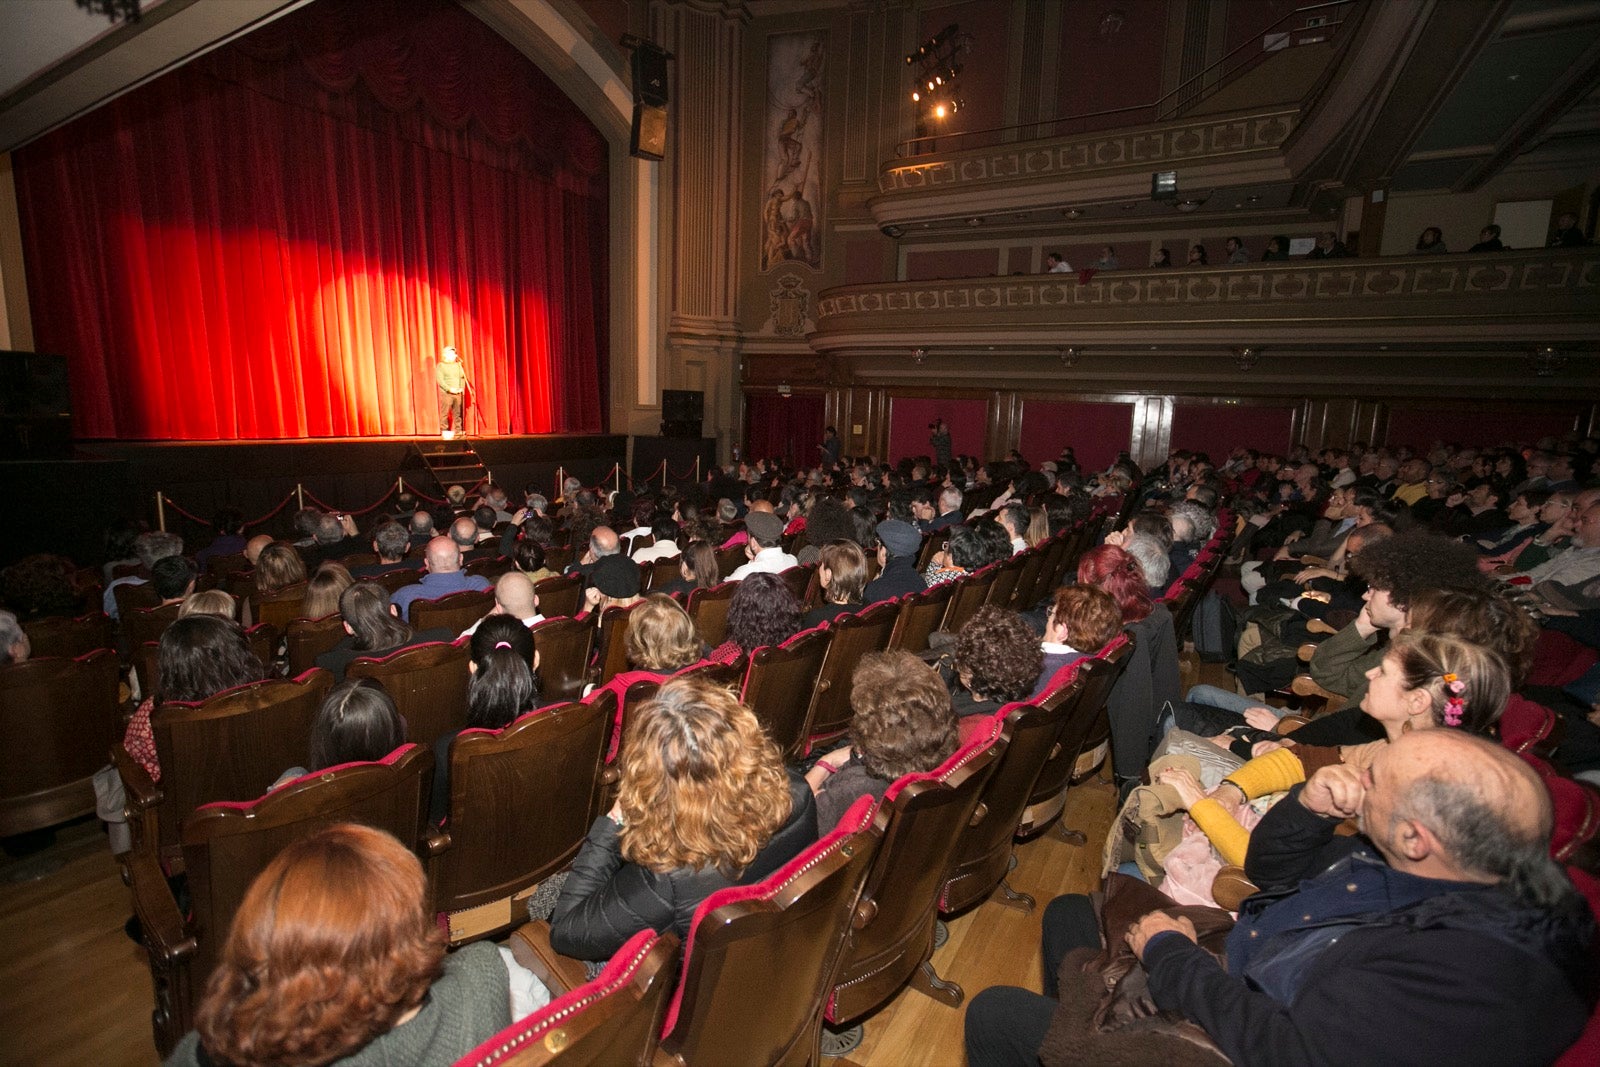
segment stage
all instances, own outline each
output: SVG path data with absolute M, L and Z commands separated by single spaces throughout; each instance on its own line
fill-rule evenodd
M 0 471 L 14 500 L 34 503 L 28 514 L 0 526 L 0 565 L 34 551 L 64 551 L 82 562 L 99 561 L 103 528 L 123 516 L 158 523 L 156 495 L 163 494 L 165 527 L 182 535 L 190 552 L 210 542 L 210 531 L 184 515 L 208 521 L 223 506 L 237 507 L 249 522 L 277 512 L 246 532 L 289 535 L 297 500 L 285 501 L 299 491 L 306 504 L 355 514 L 365 529 L 365 515 L 393 508 L 397 479 L 424 498 L 438 498 L 441 491 L 419 454 L 470 443 L 493 479 L 517 502 L 523 489 L 533 484 L 554 501 L 562 474 L 580 478 L 587 486 L 628 487 L 630 481 L 660 487 L 664 461 L 669 485 L 693 482 L 697 466 L 702 480 L 714 460 L 714 439 L 640 437 L 612 434 L 482 436 L 446 442 L 437 437 L 338 438 L 231 442 L 75 441 L 71 459 L 21 459 L 0 464 Z

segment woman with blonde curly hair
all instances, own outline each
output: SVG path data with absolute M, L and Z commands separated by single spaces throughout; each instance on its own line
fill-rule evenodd
M 562 954 L 588 960 L 608 959 L 631 936 L 644 928 L 685 936 L 696 908 L 709 894 L 729 886 L 753 883 L 771 874 L 818 838 L 816 805 L 804 778 L 786 771 L 777 747 L 766 737 L 753 713 L 726 690 L 689 676 L 667 682 L 628 725 L 621 752 L 618 800 L 611 812 L 595 821 L 562 889 L 552 917 L 551 943 Z
M 653 593 L 637 605 L 629 615 L 629 627 L 624 639 L 624 649 L 631 669 L 617 674 L 604 685 L 597 688 L 584 699 L 589 703 L 608 690 L 615 695 L 617 707 L 608 760 L 614 759 L 620 747 L 625 695 L 630 686 L 639 681 L 665 681 L 671 674 L 700 662 L 705 650 L 698 628 L 684 609 L 674 598 L 662 593 Z
M 386 1063 L 450 1063 L 547 998 L 549 994 L 503 950 L 482 941 L 446 957 L 446 934 L 428 910 L 425 877 L 419 860 L 387 832 L 353 824 L 334 824 L 288 846 L 255 878 L 237 913 L 196 1015 L 196 1029 L 181 1040 L 167 1063 L 183 1067 L 205 1064 L 360 1065 Z

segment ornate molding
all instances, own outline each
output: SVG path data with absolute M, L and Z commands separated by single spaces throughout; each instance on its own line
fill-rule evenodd
M 1478 255 L 1398 257 L 1288 262 L 1195 270 L 1102 272 L 1081 283 L 1078 275 L 1043 275 L 837 287 L 823 292 L 816 301 L 817 328 L 808 339 L 820 351 L 850 347 L 880 336 L 886 344 L 911 330 L 920 340 L 938 344 L 939 329 L 970 335 L 1032 335 L 1035 342 L 1060 335 L 1041 330 L 1083 330 L 1085 337 L 1110 332 L 1154 342 L 1181 336 L 1187 339 L 1225 328 L 1252 335 L 1268 330 L 1312 344 L 1374 328 L 1394 337 L 1431 337 L 1441 345 L 1488 340 L 1487 324 L 1512 325 L 1505 342 L 1522 344 L 1539 335 L 1586 336 L 1590 348 L 1600 322 L 1600 247 Z
M 1073 178 L 1132 170 L 1143 171 L 1165 164 L 1219 161 L 1243 155 L 1277 153 L 1300 121 L 1300 110 L 1294 108 L 1255 114 L 1215 118 L 957 151 L 931 158 L 886 164 L 880 175 L 880 191 L 885 195 L 917 193 L 1032 180 Z

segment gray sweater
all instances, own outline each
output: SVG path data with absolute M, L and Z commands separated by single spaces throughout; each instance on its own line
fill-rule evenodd
M 495 944 L 485 941 L 469 945 L 446 957 L 444 973 L 430 988 L 417 1016 L 378 1037 L 348 1056 L 334 1062 L 344 1067 L 412 1067 L 416 1065 L 452 1063 L 510 1024 L 509 976 Z M 197 1031 L 185 1035 L 165 1062 L 166 1067 L 223 1067 L 223 1061 L 207 1056 L 200 1047 Z

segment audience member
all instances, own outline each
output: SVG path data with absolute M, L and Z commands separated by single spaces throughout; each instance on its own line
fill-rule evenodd
M 726 690 L 695 678 L 669 680 L 636 714 L 623 740 L 617 801 L 610 812 L 596 820 L 563 886 L 551 920 L 551 943 L 559 953 L 586 960 L 605 960 L 636 932 L 648 928 L 685 937 L 698 903 L 720 888 L 759 881 L 789 861 L 818 837 L 817 811 L 810 787 L 798 773 L 786 772 L 776 746 L 764 734 L 753 713 Z
M 825 835 L 861 796 L 880 798 L 893 782 L 906 774 L 931 772 L 952 755 L 959 745 L 958 721 L 952 709 L 950 694 L 936 672 L 912 653 L 896 650 L 864 655 L 852 674 L 850 743 L 821 757 L 805 777 L 816 797 L 818 828 Z
M 727 639 L 709 654 L 709 660 L 720 663 L 733 663 L 762 647 L 781 644 L 801 629 L 801 607 L 783 581 L 776 575 L 764 572 L 753 575 L 740 584 L 730 601 L 727 620 Z
M 1041 650 L 1043 654 L 1041 669 L 1029 699 L 1043 695 L 1056 673 L 1064 667 L 1098 653 L 1122 631 L 1122 612 L 1110 594 L 1092 584 L 1063 585 L 1056 590 L 1047 616 Z
M 484 591 L 490 588 L 489 582 L 483 577 L 466 573 L 462 569 L 463 556 L 459 544 L 450 537 L 439 536 L 429 541 L 424 556 L 424 572 L 417 583 L 403 587 L 393 594 L 392 606 L 401 619 L 409 622 L 409 610 L 412 603 L 418 600 L 434 600 L 461 591 Z
M 538 706 L 540 689 L 536 674 L 532 667 L 535 657 L 534 642 L 528 628 L 510 616 L 500 615 L 484 619 L 471 638 L 467 698 L 466 729 L 498 730 L 508 725 L 520 715 Z M 436 823 L 443 823 L 450 811 L 450 751 L 459 732 L 451 732 L 433 741 L 435 760 L 429 819 Z
M 342 563 L 327 561 L 321 564 L 307 582 L 306 593 L 301 609 L 301 618 L 319 619 L 338 612 L 339 597 L 353 582 L 351 573 Z
M 878 546 L 879 575 L 865 587 L 862 602 L 867 605 L 923 591 L 927 588 L 927 583 L 915 569 L 916 560 L 922 546 L 922 535 L 910 524 L 897 520 L 886 520 L 875 527 Z
M 745 549 L 748 562 L 735 569 L 727 578 L 731 581 L 738 581 L 759 573 L 777 573 L 799 565 L 799 561 L 782 547 L 784 522 L 771 512 L 751 510 L 746 517 L 746 532 L 748 536 Z
M 818 581 L 823 593 L 823 602 L 803 615 L 802 628 L 810 628 L 835 619 L 840 615 L 860 610 L 867 581 L 867 565 L 865 556 L 859 545 L 849 539 L 830 542 L 822 547 L 817 570 Z
M 317 657 L 316 665 L 330 671 L 337 680 L 343 680 L 346 668 L 357 658 L 383 656 L 417 644 L 452 640 L 455 636 L 452 630 L 440 628 L 416 632 L 392 611 L 389 594 L 383 586 L 372 582 L 357 582 L 346 588 L 340 597 L 338 606 L 346 636 L 331 650 Z

